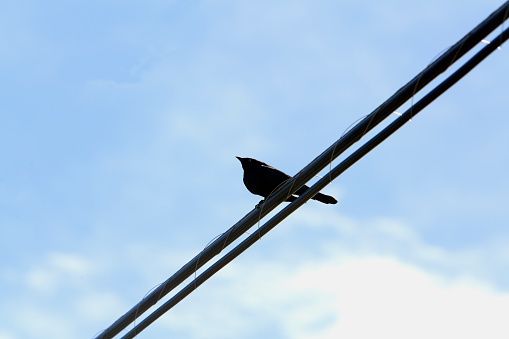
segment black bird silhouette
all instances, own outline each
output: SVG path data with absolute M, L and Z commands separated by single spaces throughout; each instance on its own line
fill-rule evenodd
M 244 172 L 243 180 L 246 187 L 251 193 L 264 197 L 266 199 L 282 183 L 291 178 L 290 176 L 283 172 L 262 162 L 255 159 L 249 158 L 235 157 L 241 162 Z M 336 204 L 337 200 L 331 196 L 326 195 L 318 192 L 312 199 L 319 201 L 326 204 Z M 298 190 L 293 194 L 298 195 L 303 194 L 309 187 L 305 185 Z M 293 201 L 297 198 L 293 195 L 287 198 L 286 201 L 289 202 Z M 263 200 L 256 206 L 259 206 L 265 201 Z

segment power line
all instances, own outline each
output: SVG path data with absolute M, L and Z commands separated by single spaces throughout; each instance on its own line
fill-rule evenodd
M 333 169 L 330 173 L 315 184 L 295 201 L 282 210 L 252 234 L 201 274 L 178 293 L 166 302 L 155 311 L 148 316 L 120 339 L 129 339 L 133 338 L 157 319 L 183 299 L 203 283 L 252 245 L 284 219 L 352 165 L 377 146 L 417 114 L 429 104 L 451 87 L 499 46 L 509 38 L 509 29 L 506 29 L 503 33 L 494 40 L 494 42 L 484 48 L 464 65 L 427 95 L 420 100 L 400 117 L 371 139 Z
M 270 197 L 266 201 L 262 209 L 254 209 L 185 265 L 178 271 L 104 331 L 95 339 L 109 339 L 115 336 L 142 314 L 238 238 L 317 174 L 348 148 L 376 126 L 464 55 L 507 19 L 509 12 L 509 0 L 486 19 L 398 91 L 297 174 Z M 507 30 L 490 44 L 484 48 L 456 72 L 380 133 L 360 148 L 331 171 L 328 175 L 321 179 L 295 201 L 290 204 L 273 217 L 260 229 L 211 266 L 192 282 L 139 324 L 122 338 L 132 338 L 156 319 L 243 251 L 299 207 L 364 155 L 390 135 L 414 115 L 450 87 L 489 54 L 507 39 Z M 459 75 L 462 68 L 465 74 Z M 475 58 L 475 62 L 470 62 Z

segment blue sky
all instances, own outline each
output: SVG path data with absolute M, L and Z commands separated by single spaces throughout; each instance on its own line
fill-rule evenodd
M 63 338 L 93 338 L 250 210 L 260 200 L 245 189 L 237 156 L 256 158 L 293 175 L 339 138 L 352 123 L 370 112 L 503 3 L 499 1 L 429 1 L 423 4 L 397 0 L 353 2 L 259 1 L 83 1 L 7 2 L 0 4 L 1 83 L 0 166 L 0 320 L 0 339 Z M 506 337 L 509 308 L 509 201 L 507 112 L 507 50 L 502 48 L 383 144 L 323 190 L 340 201 L 334 206 L 310 202 L 139 336 L 143 338 L 371 338 L 376 335 L 395 338 Z

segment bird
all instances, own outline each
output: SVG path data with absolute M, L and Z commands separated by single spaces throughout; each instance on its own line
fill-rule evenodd
M 258 160 L 251 158 L 244 158 L 236 156 L 236 158 L 240 161 L 244 172 L 243 177 L 243 181 L 247 189 L 253 194 L 261 196 L 264 198 L 256 207 L 261 206 L 268 197 L 284 182 L 292 177 L 283 172 Z M 327 204 L 335 204 L 338 202 L 334 197 L 320 193 L 318 193 L 311 199 Z M 304 185 L 293 194 L 297 195 L 301 195 L 310 187 Z M 292 195 L 286 199 L 287 203 L 296 200 L 296 196 Z

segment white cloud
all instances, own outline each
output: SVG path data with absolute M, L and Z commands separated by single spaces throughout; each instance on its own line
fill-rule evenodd
M 35 305 L 27 305 L 17 308 L 12 316 L 13 320 L 9 325 L 16 327 L 16 333 L 22 334 L 24 338 L 50 338 L 59 339 L 72 338 L 76 334 L 74 330 L 77 321 L 71 318 L 71 313 L 63 312 L 53 309 L 39 307 Z
M 233 338 L 241 335 L 247 338 L 258 336 L 268 327 L 283 338 L 371 338 L 377 336 L 396 338 L 462 337 L 475 338 L 488 335 L 494 338 L 505 338 L 509 333 L 504 315 L 509 314 L 509 293 L 497 290 L 488 277 L 477 274 L 487 253 L 481 248 L 455 252 L 427 244 L 403 222 L 389 218 L 381 218 L 363 222 L 318 208 L 305 208 L 298 220 L 289 222 L 273 236 L 279 245 L 276 250 L 270 248 L 272 241 L 254 246 L 265 246 L 264 250 L 246 259 L 239 259 L 204 285 L 191 297 L 158 321 L 162 327 L 184 333 L 190 338 Z M 314 232 L 325 236 L 310 240 L 305 248 L 297 246 L 295 242 L 308 225 L 312 225 Z M 456 274 L 449 274 L 448 269 L 454 270 Z
M 52 272 L 45 269 L 41 269 L 37 268 L 32 270 L 27 274 L 26 281 L 27 285 L 34 290 L 45 291 L 49 292 L 54 290 L 58 284 L 56 275 Z
M 346 253 L 392 256 L 434 272 L 453 277 L 470 276 L 480 280 L 505 286 L 507 280 L 500 276 L 499 272 L 509 265 L 508 246 L 508 241 L 502 237 L 490 238 L 467 245 L 450 248 L 440 246 L 440 239 L 429 238 L 425 239 L 421 234 L 422 230 L 415 229 L 405 220 L 397 218 L 382 216 L 374 218 L 358 219 L 343 215 L 335 210 L 324 208 L 320 206 L 305 206 L 299 213 L 299 219 L 290 219 L 286 226 L 282 227 L 285 232 L 284 237 L 291 237 L 293 242 L 304 232 L 316 237 L 320 244 L 310 245 L 313 249 L 308 250 L 310 254 L 314 255 L 319 252 L 329 255 L 340 255 L 339 252 Z
M 49 257 L 49 261 L 51 266 L 60 271 L 67 274 L 74 276 L 78 276 L 88 274 L 93 271 L 93 265 L 85 259 L 77 255 L 66 253 L 51 253 Z
M 81 296 L 76 302 L 76 308 L 78 312 L 84 319 L 91 320 L 97 323 L 102 323 L 105 319 L 109 319 L 111 315 L 118 314 L 119 316 L 128 310 L 128 306 L 120 300 L 118 295 L 111 293 L 99 293 L 89 293 Z
M 201 287 L 189 298 L 154 324 L 147 334 L 172 331 L 184 338 L 232 338 L 249 333 L 246 338 L 267 333 L 279 333 L 273 338 L 366 338 L 381 334 L 394 338 L 413 337 L 443 337 L 460 335 L 467 338 L 476 338 L 489 328 L 492 338 L 503 337 L 505 322 L 503 315 L 508 313 L 509 294 L 495 291 L 486 281 L 482 282 L 466 269 L 455 275 L 442 274 L 435 267 L 461 266 L 467 261 L 478 262 L 482 252 L 456 253 L 427 244 L 404 222 L 385 217 L 363 222 L 311 204 L 301 211 L 298 219 L 290 219 L 272 238 L 254 246 L 254 257 L 240 258 Z M 120 295 L 83 289 L 69 304 L 70 313 L 64 315 L 54 310 L 40 317 L 41 309 L 37 305 L 29 306 L 26 312 L 22 306 L 19 312 L 33 314 L 35 329 L 55 338 L 65 337 L 81 326 L 76 320 L 68 321 L 67 327 L 59 328 L 60 317 L 70 317 L 95 326 L 108 326 L 104 319 L 114 320 L 130 307 Z M 38 269 L 34 269 L 28 276 L 38 289 L 55 291 L 58 287 L 71 286 L 81 274 L 94 272 L 98 266 L 71 253 L 51 253 Z M 137 246 L 128 251 L 128 257 L 141 264 L 131 263 L 133 267 L 140 267 L 136 274 L 146 277 L 141 281 L 159 279 L 162 270 L 171 270 L 186 262 L 182 254 L 163 248 Z M 304 248 L 293 243 L 309 230 L 315 235 Z M 271 248 L 275 239 L 276 249 Z
M 450 337 L 475 338 L 484 337 L 501 338 L 506 337 L 509 333 L 505 324 L 505 316 L 509 311 L 509 294 L 497 293 L 486 286 L 471 282 L 458 280 L 448 280 L 390 258 L 369 257 L 364 259 L 354 258 L 342 263 L 325 265 L 313 269 L 309 269 L 295 277 L 296 291 L 326 294 L 333 303 L 328 305 L 329 311 L 338 315 L 338 319 L 319 335 L 297 331 L 292 333 L 292 338 L 369 338 L 380 336 L 395 338 L 427 338 L 432 337 L 445 338 Z
M 27 286 L 36 291 L 52 293 L 57 291 L 59 287 L 71 285 L 75 286 L 79 285 L 82 278 L 90 275 L 97 269 L 96 265 L 81 257 L 75 254 L 58 252 L 48 253 L 46 258 L 35 267 L 29 270 L 26 274 L 25 282 Z
M 365 257 L 331 258 L 325 262 L 315 262 L 294 269 L 267 262 L 249 263 L 242 267 L 235 265 L 234 274 L 228 274 L 228 279 L 219 278 L 220 282 L 206 288 L 209 296 L 204 299 L 216 305 L 205 303 L 201 308 L 187 309 L 174 312 L 166 322 L 166 326 L 183 328 L 192 333 L 191 338 L 203 338 L 206 334 L 199 329 L 207 329 L 210 338 L 235 337 L 246 331 L 256 334 L 256 329 L 276 323 L 285 338 L 371 338 L 380 336 L 395 338 L 446 338 L 450 337 L 475 338 L 483 337 L 506 338 L 509 333 L 506 324 L 506 317 L 509 312 L 509 294 L 496 292 L 486 285 L 471 281 L 443 278 L 402 262 L 394 258 L 369 256 Z M 220 326 L 228 319 L 228 326 Z

